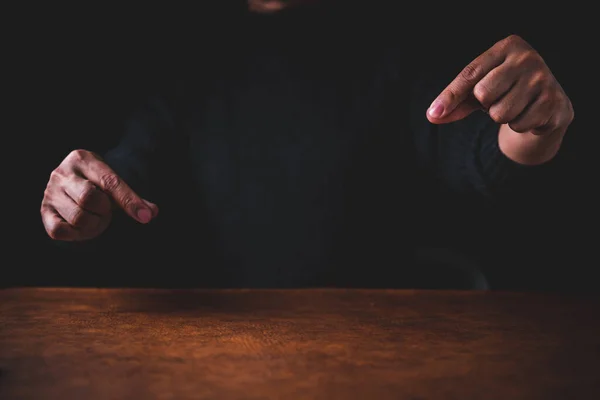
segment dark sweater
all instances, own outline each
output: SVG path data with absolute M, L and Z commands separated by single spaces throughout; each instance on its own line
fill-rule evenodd
M 456 246 L 478 234 L 478 221 L 491 211 L 488 206 L 525 194 L 523 183 L 534 182 L 545 167 L 522 167 L 507 159 L 498 149 L 498 126 L 483 113 L 475 113 L 461 122 L 439 126 L 428 123 L 425 110 L 448 81 L 417 80 L 409 49 L 394 39 L 363 35 L 346 23 L 330 24 L 331 14 L 308 9 L 267 16 L 249 16 L 241 21 L 237 37 L 212 48 L 193 49 L 201 61 L 196 74 L 188 67 L 176 88 L 149 101 L 131 120 L 121 143 L 104 159 L 140 194 L 162 207 L 159 219 L 172 220 L 163 224 L 165 254 L 176 241 L 190 247 L 191 259 L 177 259 L 177 263 L 187 262 L 186 272 L 200 284 L 210 279 L 228 286 L 379 285 L 401 286 L 409 280 L 413 250 L 420 246 Z

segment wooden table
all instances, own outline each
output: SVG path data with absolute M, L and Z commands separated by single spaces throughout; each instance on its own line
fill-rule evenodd
M 600 399 L 600 302 L 599 298 L 517 293 L 409 291 L 331 290 L 256 291 L 252 290 L 208 291 L 89 289 L 7 289 L 0 291 L 0 399 L 272 399 L 528 399 Z

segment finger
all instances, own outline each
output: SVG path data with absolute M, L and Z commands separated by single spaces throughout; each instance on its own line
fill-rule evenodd
M 483 109 L 481 105 L 473 95 L 470 95 L 461 103 L 455 108 L 453 112 L 444 117 L 436 119 L 432 118 L 428 113 L 428 118 L 431 123 L 436 124 L 445 124 L 457 121 L 465 118 L 469 115 L 475 111 Z
M 509 92 L 505 94 L 502 98 L 495 103 L 491 105 L 488 111 L 489 116 L 497 123 L 501 124 L 505 124 L 509 123 L 519 116 L 535 99 L 538 96 L 539 92 L 533 92 L 530 87 L 526 84 L 524 80 L 519 80 L 514 85 Z
M 71 226 L 79 230 L 83 229 L 92 230 L 99 226 L 101 222 L 101 217 L 97 215 L 88 212 L 79 206 L 65 193 L 61 196 L 56 196 L 53 202 L 53 206 L 59 216 Z
M 78 165 L 79 170 L 85 177 L 111 197 L 118 206 L 122 209 L 130 216 L 141 223 L 148 223 L 152 218 L 152 212 L 148 205 L 107 165 L 99 160 L 94 159 L 92 161 Z
M 510 91 L 517 81 L 520 73 L 518 69 L 507 63 L 504 63 L 491 71 L 476 84 L 473 90 L 473 95 L 485 111 L 488 110 L 495 103 Z
M 492 70 L 503 63 L 505 59 L 505 53 L 497 44 L 487 51 L 480 55 L 463 69 L 459 74 L 438 96 L 433 102 L 428 110 L 427 114 L 431 122 L 442 123 L 438 121 L 450 114 L 463 102 L 468 99 L 476 84 Z
M 542 94 L 537 97 L 525 110 L 514 119 L 509 122 L 509 127 L 514 131 L 520 133 L 534 132 L 538 130 L 543 131 L 543 128 L 549 125 L 553 112 L 554 104 L 548 96 Z
M 63 219 L 59 216 L 56 210 L 49 206 L 43 206 L 41 211 L 42 221 L 47 234 L 54 240 L 69 241 L 79 240 L 79 233 L 75 228 L 71 226 Z
M 102 216 L 109 216 L 111 213 L 111 205 L 109 197 L 95 186 L 92 182 L 79 176 L 72 175 L 63 186 L 63 188 L 67 195 L 81 208 L 91 213 Z

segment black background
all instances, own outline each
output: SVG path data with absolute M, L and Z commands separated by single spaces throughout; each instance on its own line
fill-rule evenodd
M 243 4 L 239 2 L 201 8 L 196 4 L 188 9 L 139 9 L 78 7 L 25 10 L 10 37 L 12 47 L 6 63 L 13 67 L 6 77 L 12 90 L 7 95 L 11 104 L 5 133 L 9 141 L 4 148 L 5 174 L 4 197 L 6 217 L 5 256 L 0 285 L 89 284 L 112 285 L 111 279 L 83 279 L 85 275 L 102 276 L 102 264 L 122 254 L 66 252 L 48 239 L 41 223 L 39 208 L 49 174 L 72 149 L 83 148 L 102 153 L 116 144 L 127 116 L 168 77 L 177 72 L 189 57 L 201 57 L 203 46 L 217 45 L 223 36 L 244 34 L 235 30 L 235 20 L 243 11 Z M 500 264 L 506 267 L 497 273 L 497 287 L 513 289 L 596 289 L 592 277 L 598 264 L 596 246 L 595 162 L 592 156 L 598 130 L 592 125 L 593 79 L 595 51 L 585 10 L 570 13 L 565 10 L 542 10 L 454 9 L 441 10 L 432 5 L 410 10 L 391 10 L 377 14 L 398 27 L 396 34 L 416 51 L 413 61 L 421 66 L 423 71 L 443 69 L 451 76 L 496 41 L 514 33 L 521 35 L 541 53 L 569 95 L 575 107 L 576 117 L 563 149 L 565 182 L 546 204 L 521 204 L 508 213 L 504 230 L 489 239 L 498 243 L 495 249 Z M 137 259 L 142 265 L 155 260 L 160 251 L 145 242 L 147 251 Z M 133 241 L 118 251 L 139 251 Z M 363 26 L 374 21 L 366 18 L 356 24 Z M 137 281 L 144 285 L 143 270 Z

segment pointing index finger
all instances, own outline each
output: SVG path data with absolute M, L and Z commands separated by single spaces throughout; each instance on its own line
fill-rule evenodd
M 449 115 L 463 102 L 468 99 L 476 84 L 492 70 L 503 63 L 505 59 L 505 52 L 500 42 L 488 50 L 480 55 L 465 67 L 458 75 L 438 96 L 433 102 L 428 110 L 428 115 L 435 119 L 440 119 Z
M 122 209 L 130 216 L 139 222 L 143 223 L 147 223 L 152 219 L 153 213 L 151 209 L 108 165 L 98 159 L 94 159 L 84 164 L 78 166 L 81 173 L 90 181 L 111 197 L 118 206 Z

